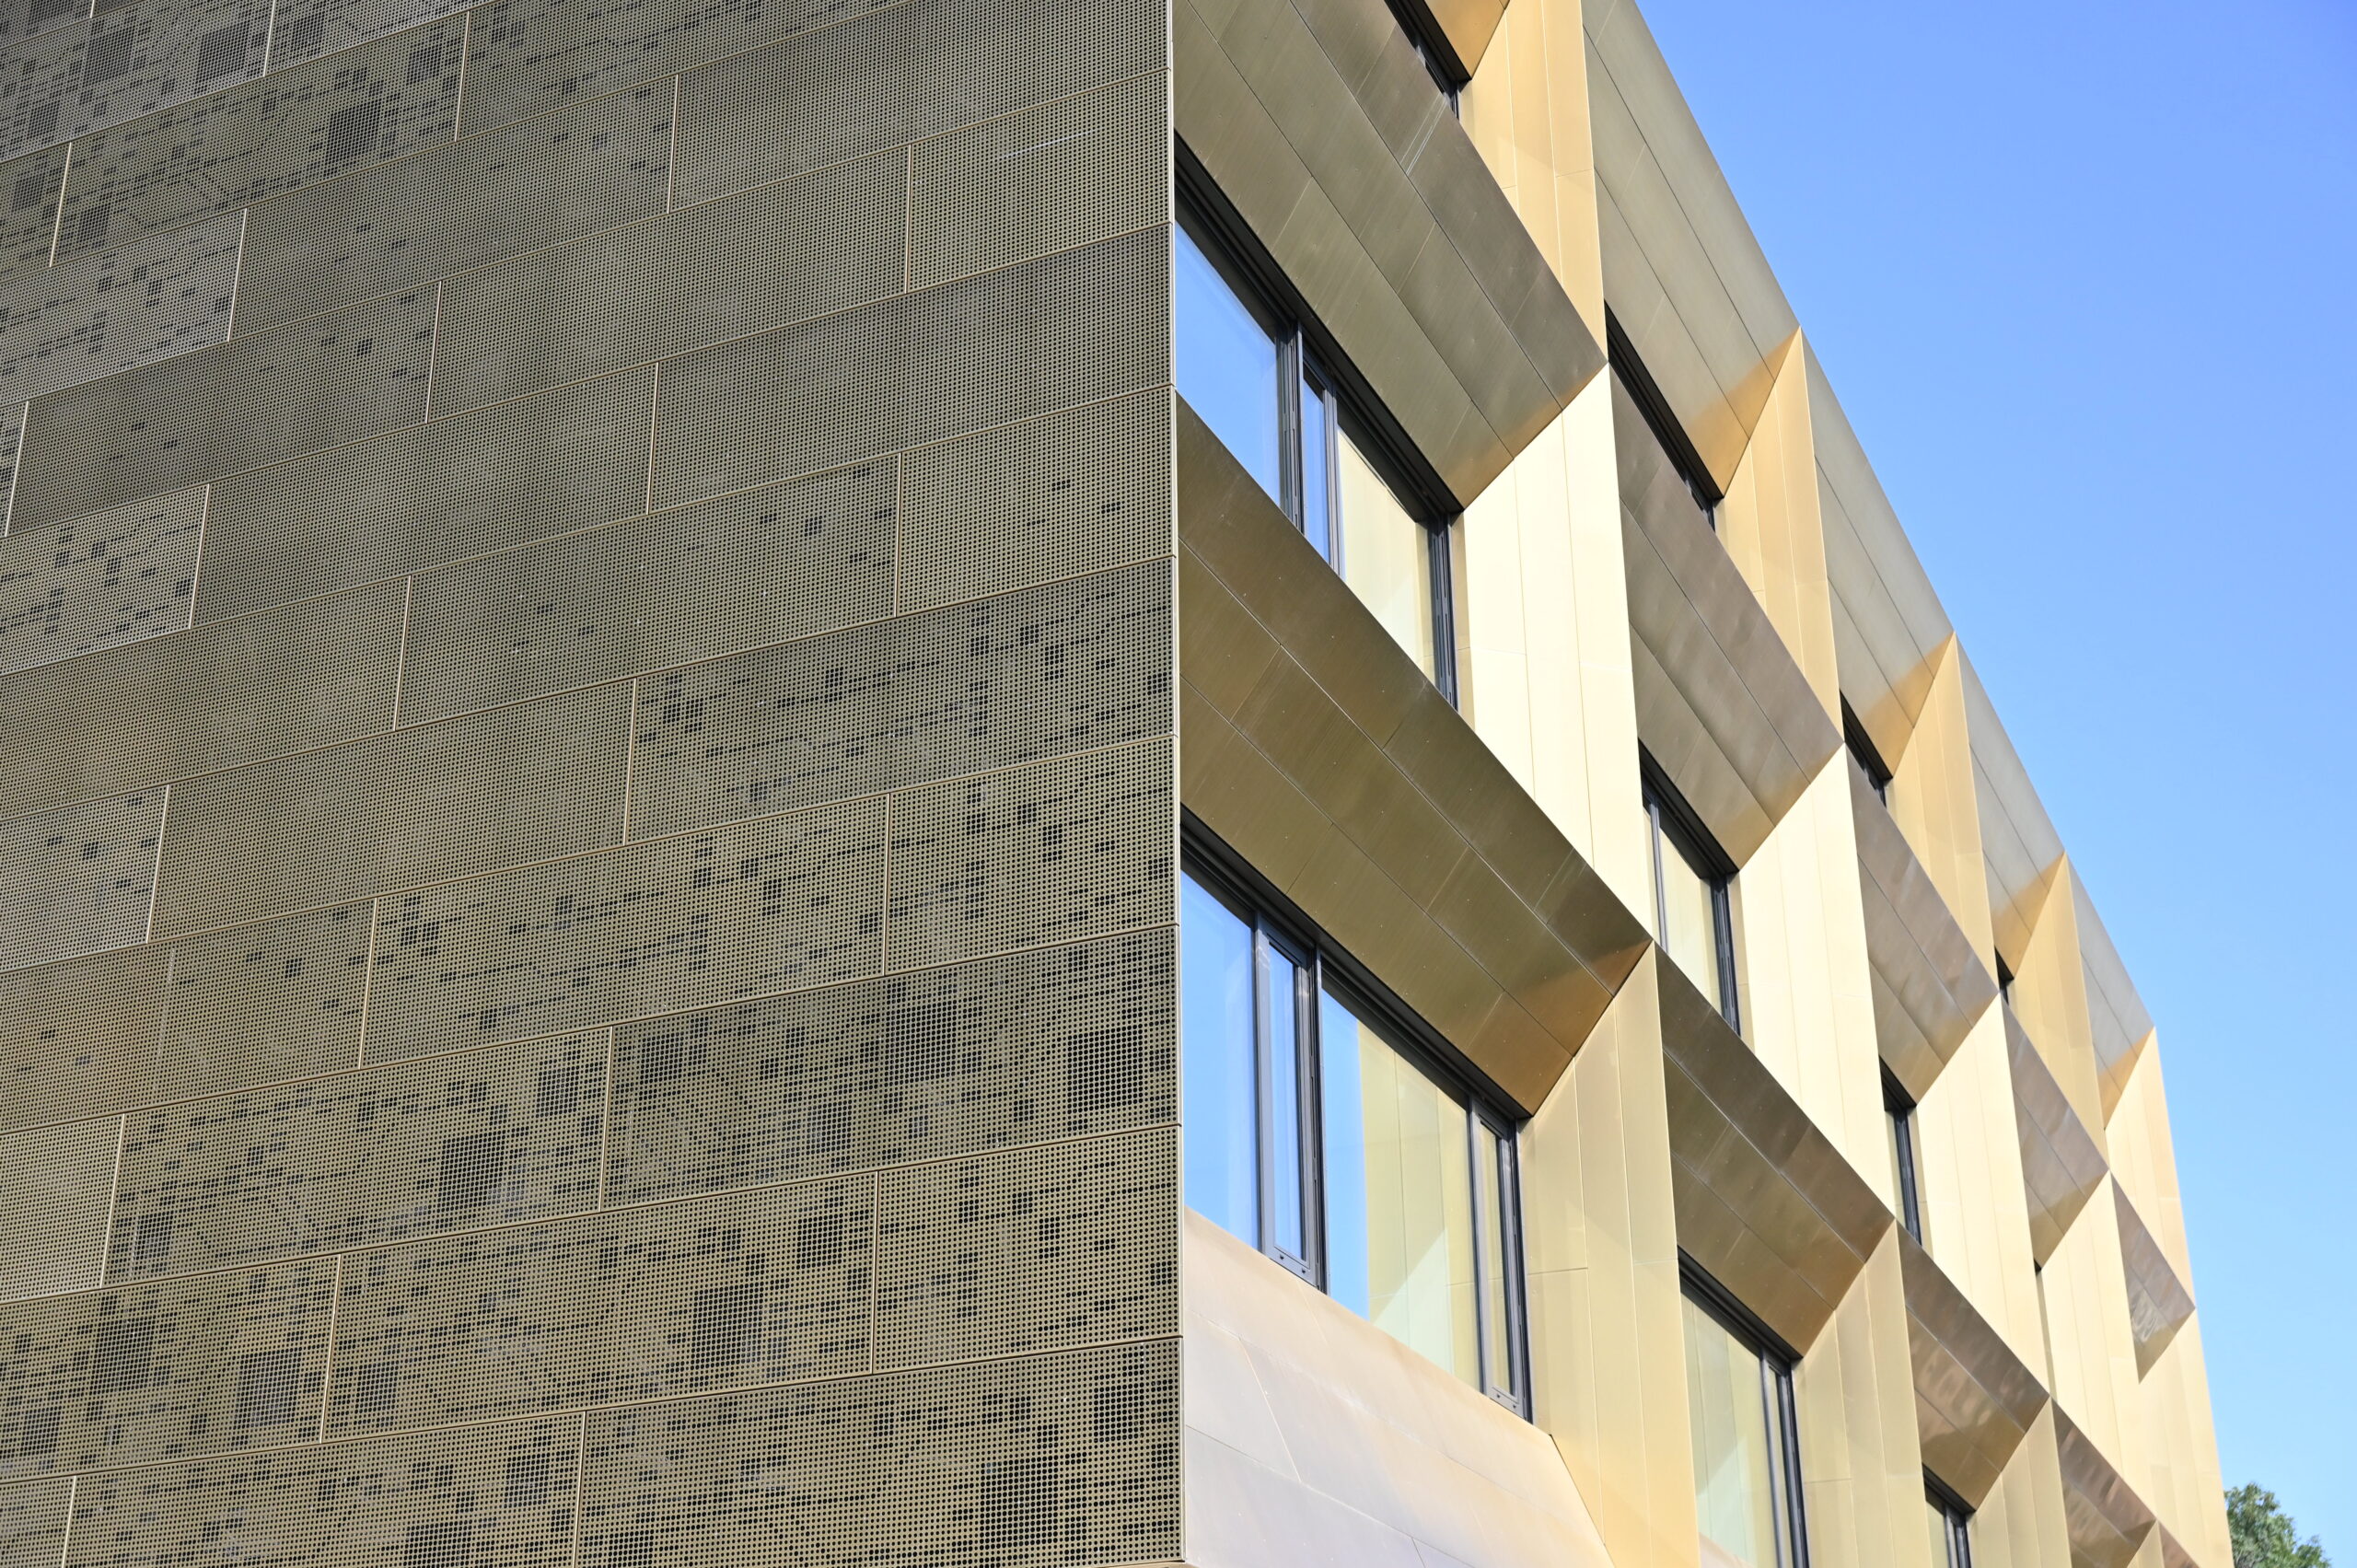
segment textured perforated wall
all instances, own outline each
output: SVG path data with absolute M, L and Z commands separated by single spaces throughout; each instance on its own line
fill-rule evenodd
M 1163 6 L 1007 0 L 0 0 L 0 1565 L 372 1562 L 433 1568 L 828 1562 L 981 1568 L 1173 1561 L 1179 1556 L 1169 59 Z

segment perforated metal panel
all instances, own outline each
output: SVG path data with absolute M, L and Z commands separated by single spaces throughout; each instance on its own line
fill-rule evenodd
M 653 1207 L 413 1245 L 354 1259 L 345 1266 L 328 1425 L 330 1435 L 526 1414 L 547 1409 L 644 1400 L 867 1371 L 875 1183 L 862 1178 Z
M 14 1129 L 105 1115 L 121 1109 L 147 1085 L 169 953 L 160 946 L 84 958 L 0 975 L 0 1128 Z
M 1167 12 L 1135 5 L 1062 6 L 1047 0 L 907 0 L 903 3 L 691 73 L 682 78 L 675 203 L 685 204 L 823 167 L 877 149 L 905 145 L 1028 105 L 1057 99 L 1166 67 Z M 1002 212 L 998 221 L 1034 221 L 1034 215 Z
M 0 400 L 16 402 L 218 342 L 227 335 L 233 290 L 237 280 L 242 216 L 232 214 L 169 234 L 149 237 L 51 269 L 0 279 Z
M 878 1365 L 908 1365 L 1168 1335 L 1178 1333 L 1178 1154 L 1176 1130 L 1167 1129 L 887 1172 L 878 1188 L 876 1335 Z
M 1168 75 L 1158 70 L 1103 90 L 1008 115 L 915 146 L 909 217 L 911 285 L 920 287 L 1170 220 Z
M 67 154 L 63 146 L 0 164 L 0 276 L 12 276 L 47 267 L 51 260 Z
M 270 18 L 270 0 L 130 0 L 99 7 L 95 18 L 52 30 L 15 49 L 7 70 L 0 73 L 0 159 L 51 146 L 169 104 L 233 86 L 260 73 Z
M 0 1479 L 143 1464 L 174 1458 L 284 1445 L 316 1436 L 335 1280 L 332 1260 L 307 1260 L 267 1271 L 231 1272 L 0 1305 L 0 1341 L 11 1348 L 0 1364 Z
M 277 921 L 194 936 L 173 946 L 150 1098 L 193 1098 L 322 1074 L 351 1067 L 358 1061 L 373 910 L 367 903 L 307 912 Z
M 182 1274 L 567 1214 L 597 1206 L 608 1037 L 600 1031 L 586 1036 L 372 1068 L 264 1090 L 134 1112 L 127 1122 L 107 1264 L 110 1279 Z
M 72 1504 L 74 1482 L 71 1477 L 56 1478 L 0 1487 L 0 1568 L 53 1568 L 62 1561 Z
M 76 142 L 58 228 L 59 259 L 122 243 L 137 232 L 166 228 L 344 173 L 447 139 L 453 134 L 463 19 L 452 18 L 422 27 L 104 130 Z
M 636 513 L 644 504 L 655 373 L 642 369 L 378 437 L 362 446 L 222 482 L 215 487 L 195 614 L 209 621 L 472 555 Z
M 1122 238 L 854 309 L 702 352 L 665 367 L 653 487 L 658 505 L 750 487 L 999 423 L 1008 423 L 1167 381 L 1169 372 L 1167 235 L 1154 233 Z
M 907 201 L 906 157 L 888 154 L 541 251 L 454 280 L 446 293 L 435 398 L 437 411 L 466 408 L 743 336 L 898 291 L 903 285 Z M 567 308 L 552 314 L 551 299 L 566 300 Z
M 67 1568 L 117 1568 L 129 1563 L 194 1563 L 227 1557 L 249 1568 L 312 1568 L 328 1562 L 419 1568 L 557 1568 L 570 1562 L 578 1459 L 579 1420 L 570 1418 L 322 1447 L 88 1477 L 80 1481 Z
M 951 960 L 963 956 L 1169 922 L 1173 918 L 1175 825 L 1170 744 L 1157 740 L 909 792 L 893 802 L 888 964 L 894 969 Z
M 52 29 L 85 20 L 91 11 L 90 0 L 0 0 L 0 44 L 18 45 Z
M 0 542 L 0 675 L 186 627 L 204 513 L 205 489 L 199 486 L 67 522 L 20 530 Z
M 122 1131 L 120 1119 L 110 1118 L 0 1136 L 0 1300 L 51 1295 L 89 1288 L 100 1282 L 109 1197 Z
M 1169 554 L 1173 547 L 1169 393 L 1141 394 L 918 449 L 905 456 L 900 538 L 902 609 L 917 610 L 998 592 L 1020 584 Z
M 812 1561 L 902 1568 L 946 1564 L 1016 1568 L 1173 1561 L 1179 1555 L 1178 1375 L 1176 1342 L 648 1406 L 593 1415 L 587 1427 L 580 1562 L 598 1568 L 660 1562 L 684 1568 L 761 1562 L 786 1540 Z
M 237 318 L 240 332 L 276 325 L 662 211 L 669 177 L 671 88 L 667 82 L 387 165 L 362 179 L 336 180 L 259 203 L 249 215 Z M 281 35 L 292 26 L 281 6 Z M 317 15 L 325 0 L 310 0 Z
M 479 7 L 470 39 L 463 128 L 469 133 L 720 58 L 871 8 L 886 0 L 658 0 L 641 6 L 613 6 L 579 0 L 493 0 Z
M 429 291 L 389 298 L 334 316 L 169 358 L 128 373 L 75 387 L 31 402 L 11 523 L 16 530 L 319 450 L 424 418 L 435 296 Z
M 402 701 L 404 719 L 418 719 L 714 656 L 889 613 L 892 594 L 894 513 L 899 465 L 888 459 L 784 486 L 646 517 L 422 575 L 412 590 Z
M 14 969 L 144 941 L 156 885 L 156 865 L 165 805 L 162 790 L 67 806 L 0 823 L 0 969 Z
M 434 726 L 402 730 L 194 781 L 176 789 L 155 912 L 157 935 L 177 935 L 311 903 L 352 899 L 619 842 L 627 762 L 631 688 L 622 683 Z
M 632 807 L 633 832 L 655 835 L 1169 732 L 1170 567 L 1151 563 L 784 645 L 671 672 L 640 682 Z
M 607 1202 L 617 1204 L 908 1161 L 958 1157 L 980 1151 L 1170 1121 L 1176 1117 L 1174 944 L 1167 929 L 622 1027 L 617 1031 Z
M 273 72 L 355 46 L 376 38 L 464 10 L 462 0 L 280 0 L 274 6 L 267 68 Z
M 9 516 L 12 505 L 16 468 L 20 447 L 25 411 L 21 406 L 0 404 L 0 538 L 9 534 Z
M 666 1014 L 742 996 L 826 983 L 877 970 L 882 901 L 883 803 L 871 800 L 589 855 L 381 900 L 365 1054 L 372 1061 L 425 1054 L 486 1040 L 528 1038 L 599 1021 Z
M 0 751 L 0 798 L 31 808 L 151 782 L 168 780 L 341 740 L 390 724 L 404 598 L 403 584 L 394 582 L 267 614 L 153 638 L 80 659 L 0 677 L 0 731 L 12 738 Z

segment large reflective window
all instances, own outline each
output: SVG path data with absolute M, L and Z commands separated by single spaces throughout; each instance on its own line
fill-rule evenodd
M 1651 842 L 1655 900 L 1655 935 L 1662 947 L 1705 995 L 1717 1003 L 1730 1025 L 1739 1027 L 1736 982 L 1731 962 L 1734 950 L 1730 890 L 1731 874 L 1712 863 L 1724 858 L 1703 845 L 1689 824 L 1690 813 L 1674 802 L 1666 784 L 1655 784 L 1648 764 L 1645 801 Z
M 1279 343 L 1182 227 L 1177 231 L 1174 285 L 1176 380 L 1178 393 L 1271 496 L 1283 505 L 1283 424 L 1280 411 Z
M 1186 1194 L 1189 1205 L 1327 1290 L 1344 1305 L 1502 1402 L 1522 1408 L 1524 1386 L 1514 1137 L 1506 1122 L 1409 1051 L 1339 983 L 1323 979 L 1325 957 L 1190 875 L 1182 880 L 1181 976 Z
M 1797 1514 L 1795 1469 L 1787 1446 L 1788 1376 L 1782 1365 L 1689 1295 L 1683 1304 L 1689 1416 L 1698 1520 L 1705 1568 L 1792 1568 L 1791 1538 Z
M 1398 643 L 1408 651 L 1429 678 L 1436 675 L 1434 650 L 1435 610 L 1431 532 L 1401 505 L 1393 490 L 1376 472 L 1355 442 L 1345 434 L 1338 438 L 1338 485 L 1341 518 L 1340 568 L 1345 579 Z

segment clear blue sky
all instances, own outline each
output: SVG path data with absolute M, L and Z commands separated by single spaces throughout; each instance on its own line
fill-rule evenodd
M 2236 5 L 2073 0 L 1988 9 L 1840 0 L 1650 0 L 1643 8 L 2160 1026 L 2225 1477 L 2267 1484 L 2343 1568 L 2357 1568 L 2357 943 L 2356 604 L 2357 313 L 2357 0 L 2243 0 Z

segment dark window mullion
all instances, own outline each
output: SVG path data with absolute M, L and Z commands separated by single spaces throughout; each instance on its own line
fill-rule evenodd
M 1272 1111 L 1274 1087 L 1271 1044 L 1269 936 L 1264 923 L 1254 923 L 1252 981 L 1253 992 L 1255 1100 L 1258 1228 L 1263 1251 L 1273 1258 L 1283 1256 L 1277 1242 L 1274 1177 L 1275 1133 Z
M 1281 340 L 1277 358 L 1278 392 L 1280 414 L 1281 506 L 1297 528 L 1305 528 L 1304 433 L 1305 412 L 1301 395 L 1304 373 L 1302 335 L 1295 330 L 1287 331 Z

